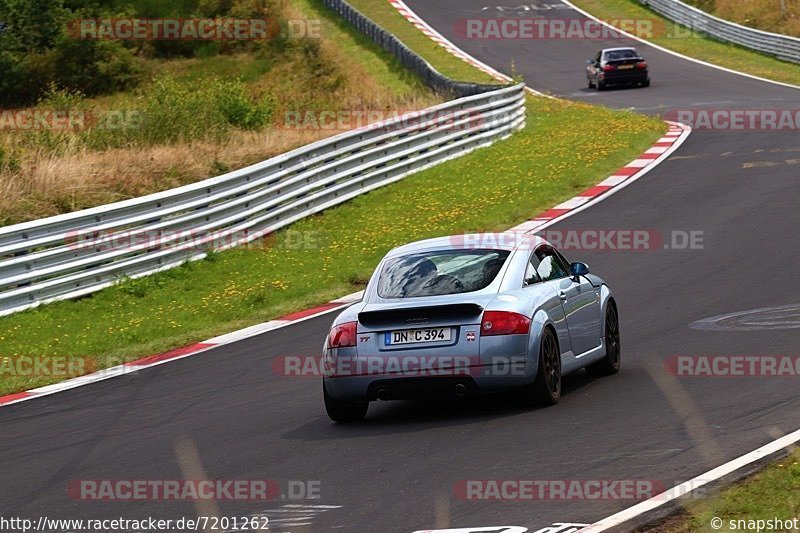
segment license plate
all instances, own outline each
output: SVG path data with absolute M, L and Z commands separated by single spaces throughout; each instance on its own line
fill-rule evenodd
M 630 69 L 634 68 L 634 65 L 622 65 L 617 68 L 621 69 Z
M 446 342 L 451 340 L 451 328 L 426 328 L 424 329 L 416 329 L 393 331 L 385 334 L 385 345 L 396 345 L 437 342 Z

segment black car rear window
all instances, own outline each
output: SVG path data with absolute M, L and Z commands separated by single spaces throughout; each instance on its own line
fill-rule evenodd
M 477 291 L 486 287 L 494 281 L 510 253 L 504 250 L 447 250 L 416 253 L 391 259 L 386 262 L 381 272 L 378 283 L 378 294 L 383 298 L 405 298 L 456 294 Z
M 610 51 L 605 53 L 605 57 L 606 61 L 611 61 L 631 59 L 637 59 L 639 56 L 638 51 L 630 49 L 632 50 L 624 50 Z

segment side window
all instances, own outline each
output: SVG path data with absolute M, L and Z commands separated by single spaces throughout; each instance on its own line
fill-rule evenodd
M 542 281 L 537 271 L 540 261 L 537 256 L 535 252 L 531 254 L 526 270 L 524 280 L 524 286 L 529 286 Z
M 569 267 L 553 248 L 548 246 L 541 246 L 534 252 L 540 262 L 536 268 L 537 272 L 542 280 L 547 281 L 563 278 L 569 276 Z
M 555 253 L 557 256 L 563 268 L 565 268 L 567 272 L 569 276 L 570 268 L 570 263 L 564 256 L 560 251 L 554 249 Z

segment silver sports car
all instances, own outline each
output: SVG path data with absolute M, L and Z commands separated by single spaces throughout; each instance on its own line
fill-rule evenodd
M 327 413 L 334 422 L 353 422 L 365 417 L 370 401 L 401 399 L 440 394 L 459 396 L 519 388 L 540 404 L 552 405 L 560 400 L 562 375 L 586 368 L 591 374 L 616 374 L 620 365 L 620 338 L 617 308 L 610 288 L 583 263 L 568 263 L 560 252 L 540 237 L 510 233 L 453 236 L 417 242 L 394 249 L 380 263 L 368 284 L 362 301 L 347 308 L 335 320 L 325 342 L 323 357 L 323 391 Z

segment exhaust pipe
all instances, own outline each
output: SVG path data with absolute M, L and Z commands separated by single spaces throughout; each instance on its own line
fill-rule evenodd
M 457 383 L 454 387 L 453 389 L 455 396 L 459 397 L 463 397 L 466 396 L 467 392 L 467 388 L 465 384 L 461 383 Z
M 387 400 L 389 396 L 389 392 L 386 388 L 381 388 L 376 391 L 376 396 L 378 400 L 386 401 Z

